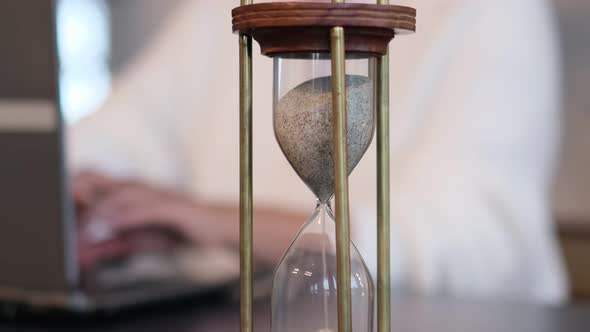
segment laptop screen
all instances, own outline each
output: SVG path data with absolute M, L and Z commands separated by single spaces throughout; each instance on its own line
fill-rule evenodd
M 73 247 L 73 225 L 67 205 L 67 193 L 65 187 L 62 141 L 62 126 L 58 103 L 58 89 L 55 28 L 55 4 L 51 1 L 27 0 L 1 0 L 0 5 L 0 216 L 0 297 L 7 291 L 16 290 L 61 291 L 77 283 L 77 270 Z

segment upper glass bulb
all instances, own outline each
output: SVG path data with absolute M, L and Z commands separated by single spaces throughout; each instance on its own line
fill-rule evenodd
M 321 202 L 326 203 L 334 193 L 332 103 L 332 81 L 329 58 L 324 55 L 312 53 L 306 57 L 302 55 L 292 58 L 275 57 L 274 102 L 274 129 L 276 138 L 284 154 L 295 171 Z M 374 100 L 375 94 L 373 80 L 370 75 L 369 60 L 365 59 L 350 59 L 346 61 L 347 69 L 345 82 L 346 92 L 348 171 L 350 174 L 362 158 L 369 146 L 374 135 Z

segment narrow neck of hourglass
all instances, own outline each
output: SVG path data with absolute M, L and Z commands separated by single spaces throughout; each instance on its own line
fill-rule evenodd
M 331 196 L 328 200 L 324 201 L 323 201 L 319 199 L 316 200 L 316 205 L 315 210 L 321 209 L 325 209 L 325 210 L 329 215 L 333 215 Z

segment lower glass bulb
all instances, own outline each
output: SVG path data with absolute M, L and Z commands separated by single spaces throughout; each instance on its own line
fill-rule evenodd
M 337 299 L 337 273 L 335 219 L 328 204 L 319 204 L 310 218 L 301 229 L 280 262 L 276 270 L 273 282 L 272 303 L 272 332 L 336 332 L 338 328 Z M 353 332 L 372 332 L 374 287 L 371 276 L 360 254 L 352 242 L 350 246 L 351 268 L 351 301 Z

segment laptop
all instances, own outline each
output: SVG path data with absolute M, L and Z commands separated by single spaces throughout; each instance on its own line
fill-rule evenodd
M 204 282 L 180 273 L 156 279 L 152 274 L 146 281 L 137 276 L 131 281 L 112 284 L 107 287 L 95 286 L 91 289 L 85 288 L 76 253 L 76 224 L 73 203 L 70 196 L 64 147 L 64 125 L 58 99 L 58 62 L 56 53 L 55 2 L 35 0 L 1 0 L 0 6 L 0 302 L 4 309 L 11 306 L 30 306 L 35 308 L 60 309 L 77 312 L 91 312 L 103 309 L 110 310 L 153 301 L 188 295 L 194 295 L 235 286 L 238 275 L 214 282 Z

